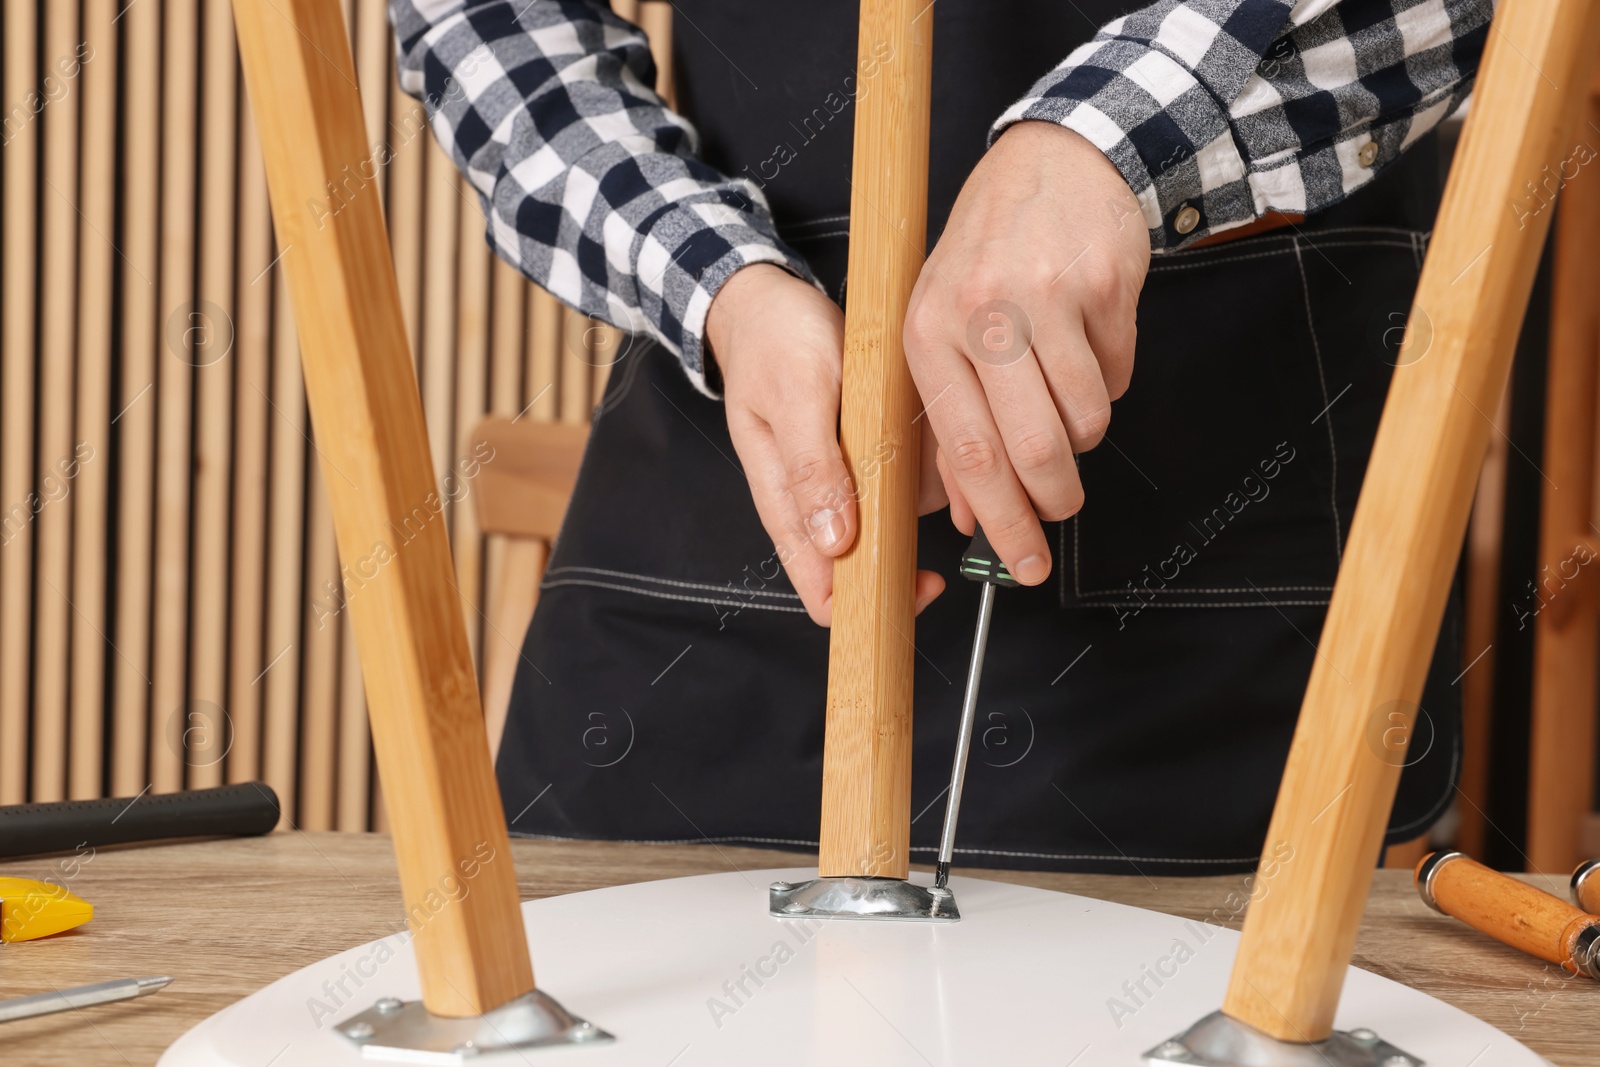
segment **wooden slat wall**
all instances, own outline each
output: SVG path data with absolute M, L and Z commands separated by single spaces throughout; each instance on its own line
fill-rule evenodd
M 4 156 L 0 161 L 0 341 L 0 803 L 156 792 L 262 778 L 280 793 L 287 825 L 347 829 L 382 828 L 359 669 L 345 614 L 338 561 L 305 405 L 294 330 L 272 228 L 260 155 L 238 67 L 230 5 L 192 0 L 7 0 L 3 17 Z M 474 648 L 520 645 L 521 633 L 495 634 L 488 590 L 531 580 L 528 559 L 480 536 L 461 466 L 472 425 L 485 413 L 583 422 L 596 402 L 621 336 L 569 312 L 488 253 L 478 199 L 432 140 L 421 105 L 398 90 L 384 0 L 346 0 L 370 138 L 388 157 L 352 195 L 376 195 L 384 202 L 438 470 L 456 488 L 443 503 Z M 619 3 L 618 12 L 653 29 L 663 70 L 671 15 L 666 3 Z

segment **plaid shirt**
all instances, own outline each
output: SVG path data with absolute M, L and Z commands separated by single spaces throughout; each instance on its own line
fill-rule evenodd
M 489 241 L 499 254 L 567 304 L 627 330 L 650 334 L 679 356 L 696 387 L 708 392 L 702 341 L 707 310 L 723 282 L 742 265 L 770 261 L 814 282 L 805 261 L 780 240 L 759 187 L 717 172 L 697 159 L 697 134 L 653 92 L 654 68 L 643 32 L 587 0 L 390 0 L 402 89 L 424 101 L 437 138 L 483 199 Z M 1307 214 L 1328 207 L 1362 185 L 1453 110 L 1469 92 L 1493 14 L 1490 0 L 1160 0 L 1109 25 L 1042 79 L 995 123 L 991 137 L 1025 118 L 1051 121 L 1077 131 L 1107 154 L 1139 199 L 1156 253 L 1251 221 L 1270 210 Z

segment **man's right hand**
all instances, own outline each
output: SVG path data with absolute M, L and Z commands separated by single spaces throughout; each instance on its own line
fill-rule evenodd
M 838 444 L 844 325 L 841 309 L 812 286 L 775 265 L 755 264 L 742 268 L 723 284 L 707 313 L 706 338 L 722 374 L 730 436 L 744 468 L 758 514 L 811 618 L 822 626 L 832 623 L 833 560 L 851 546 L 858 528 L 853 485 Z M 943 590 L 943 580 L 934 572 L 918 571 L 915 595 L 918 612 Z M 945 503 L 931 463 L 932 447 L 924 447 L 922 484 L 938 496 L 921 501 L 924 513 Z

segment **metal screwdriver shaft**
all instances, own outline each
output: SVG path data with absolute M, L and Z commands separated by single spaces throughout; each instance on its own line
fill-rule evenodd
M 985 657 L 995 589 L 994 583 L 984 582 L 981 587 L 979 610 L 959 726 L 951 778 L 947 795 L 947 804 L 936 866 L 935 887 L 946 888 L 948 881 L 949 869 L 953 854 L 954 838 L 975 716 L 982 665 Z
M 122 979 L 19 997 L 0 1001 L 0 1022 L 10 1021 L 148 995 L 157 992 L 174 980 L 167 976 Z
M 958 732 L 945 816 L 936 865 L 935 887 L 943 889 L 947 887 L 964 780 L 975 718 L 981 674 L 987 648 L 995 589 L 998 585 L 1014 586 L 1018 584 L 1000 561 L 979 526 L 962 559 L 960 571 L 964 577 L 981 583 L 979 610 Z

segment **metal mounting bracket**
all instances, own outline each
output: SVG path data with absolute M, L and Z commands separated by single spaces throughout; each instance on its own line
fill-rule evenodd
M 555 1046 L 596 1044 L 614 1041 L 614 1036 L 575 1016 L 542 991 L 534 990 L 480 1016 L 453 1018 L 432 1015 L 420 1001 L 403 1001 L 389 996 L 378 1000 L 372 1007 L 335 1026 L 340 1033 L 360 1047 L 364 1059 L 427 1065 L 460 1065 L 481 1054 Z
M 947 888 L 921 886 L 899 878 L 853 877 L 816 878 L 802 883 L 773 882 L 769 891 L 769 914 L 781 918 L 800 918 L 948 922 L 959 921 L 960 915 L 953 893 Z
M 1370 1029 L 1336 1031 L 1322 1041 L 1305 1043 L 1281 1041 L 1217 1011 L 1205 1017 L 1181 1034 L 1144 1053 L 1146 1061 L 1205 1067 L 1421 1067 L 1424 1061 L 1386 1042 Z

